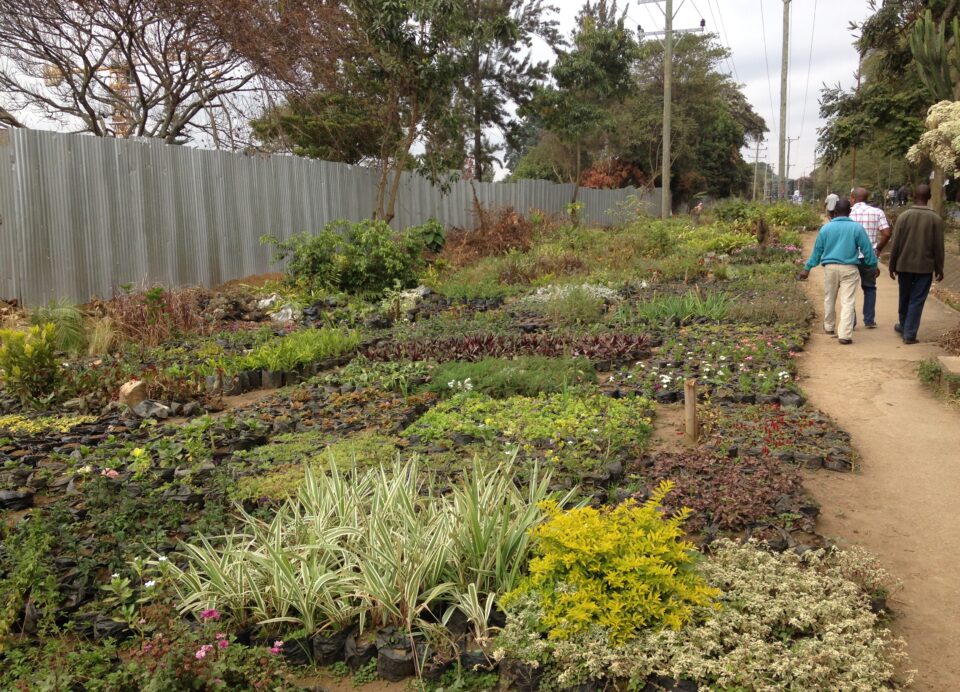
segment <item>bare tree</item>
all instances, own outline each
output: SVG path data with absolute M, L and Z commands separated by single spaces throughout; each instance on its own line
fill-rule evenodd
M 74 130 L 101 136 L 132 136 L 160 138 L 168 142 L 182 142 L 215 121 L 210 113 L 223 107 L 224 100 L 249 88 L 258 70 L 224 38 L 221 23 L 227 5 L 186 0 L 0 0 L 0 96 L 5 102 L 0 109 L 0 120 L 16 126 L 24 120 L 22 113 L 36 113 Z

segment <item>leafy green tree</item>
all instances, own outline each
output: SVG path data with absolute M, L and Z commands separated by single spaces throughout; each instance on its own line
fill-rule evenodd
M 744 192 L 752 182 L 752 170 L 744 162 L 740 152 L 749 139 L 761 139 L 767 130 L 764 120 L 756 114 L 737 84 L 718 68 L 729 52 L 711 35 L 685 35 L 676 47 L 674 54 L 672 180 L 670 184 L 676 199 L 680 201 L 703 191 L 719 198 Z M 663 47 L 659 42 L 650 41 L 643 44 L 636 74 L 636 91 L 617 112 L 617 147 L 621 158 L 632 161 L 654 180 L 659 176 L 662 155 Z
M 543 126 L 542 144 L 546 136 L 553 150 L 554 162 L 551 167 L 563 181 L 575 184 L 572 202 L 577 200 L 581 175 L 591 151 L 602 150 L 614 124 L 610 107 L 622 102 L 632 90 L 631 68 L 637 55 L 637 44 L 624 26 L 625 15 L 616 16 L 616 2 L 609 6 L 603 1 L 596 5 L 586 4 L 580 14 L 570 49 L 560 51 L 552 70 L 554 85 L 538 89 L 528 105 L 521 110 L 523 114 L 536 118 Z M 566 164 L 558 165 L 565 158 Z
M 957 50 L 955 20 L 960 14 L 960 4 L 954 0 L 888 0 L 882 3 L 870 2 L 873 13 L 863 23 L 851 25 L 851 29 L 860 32 L 855 44 L 862 57 L 858 89 L 843 90 L 838 86 L 823 88 L 820 114 L 827 122 L 819 131 L 819 150 L 822 160 L 829 166 L 834 166 L 853 150 L 876 147 L 880 155 L 903 157 L 923 132 L 928 108 L 935 102 L 954 97 L 951 87 L 957 82 L 957 75 L 950 72 L 950 53 Z M 919 171 L 924 175 L 931 170 L 927 166 Z
M 477 180 L 492 178 L 492 168 L 503 145 L 492 141 L 486 132 L 496 129 L 509 144 L 519 136 L 519 123 L 511 114 L 511 104 L 522 106 L 528 102 L 535 88 L 549 73 L 549 62 L 532 60 L 530 49 L 535 36 L 550 45 L 557 45 L 560 41 L 556 20 L 551 17 L 557 9 L 541 0 L 465 0 L 464 5 L 465 20 L 469 27 L 464 48 L 463 71 L 458 87 L 457 102 L 466 112 L 469 131 L 468 151 Z

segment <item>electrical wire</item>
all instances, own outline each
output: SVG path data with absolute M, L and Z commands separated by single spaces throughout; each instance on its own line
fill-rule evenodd
M 804 93 L 804 106 L 802 114 L 800 132 L 799 137 L 803 136 L 808 103 L 809 87 L 812 68 L 812 58 L 816 28 L 817 4 L 819 0 L 814 0 L 812 18 L 811 34 L 808 61 L 808 68 Z
M 758 0 L 758 4 L 760 5 L 761 25 L 767 76 L 769 100 L 770 102 L 771 116 L 770 129 L 771 135 L 776 131 L 779 135 L 773 98 L 772 83 L 770 73 L 770 67 L 765 28 L 765 19 L 763 9 L 763 0 Z
M 738 84 L 740 81 L 733 54 L 723 23 L 723 17 L 719 7 L 719 0 L 717 4 L 717 13 L 715 16 L 712 0 L 707 0 L 707 5 L 711 18 L 712 26 L 716 27 L 723 43 L 730 51 L 727 60 L 731 68 L 734 78 Z M 717 16 L 720 16 L 720 22 L 717 21 Z

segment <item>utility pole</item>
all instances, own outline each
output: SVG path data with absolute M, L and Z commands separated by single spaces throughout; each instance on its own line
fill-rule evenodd
M 764 178 L 764 201 L 766 201 L 769 195 L 768 190 L 768 175 L 771 168 L 768 162 L 765 161 Z
M 674 33 L 681 34 L 704 30 L 705 22 L 702 18 L 699 28 L 682 30 L 675 32 L 673 28 L 673 0 L 663 0 L 665 4 L 665 28 L 663 32 L 644 32 L 641 26 L 637 28 L 642 39 L 646 35 L 655 36 L 663 34 L 664 40 L 664 97 L 662 134 L 663 148 L 661 172 L 661 218 L 666 219 L 670 217 L 672 209 L 670 188 L 672 156 L 671 146 L 672 110 L 672 68 L 674 48 Z M 639 0 L 638 4 L 658 3 L 662 0 Z
M 663 155 L 661 176 L 662 180 L 661 219 L 669 219 L 672 210 L 671 199 L 671 147 L 672 91 L 673 35 L 673 0 L 666 0 L 665 19 L 664 62 L 664 98 L 663 121 Z
M 779 164 L 778 168 L 780 191 L 780 198 L 784 199 L 787 171 L 785 170 L 786 162 L 787 96 L 787 83 L 789 56 L 789 4 L 791 0 L 783 0 L 783 37 L 781 71 L 780 127 L 779 138 Z
M 791 167 L 790 160 L 791 150 L 791 146 L 793 141 L 799 141 L 799 136 L 794 138 L 787 138 L 787 147 L 786 170 L 786 175 L 789 179 L 789 171 Z M 785 186 L 788 180 L 783 179 L 781 185 Z
M 753 193 L 752 198 L 754 202 L 757 200 L 757 193 L 759 166 L 759 160 L 761 151 L 760 146 L 762 140 L 758 138 L 756 148 L 754 172 L 753 189 Z M 767 182 L 764 182 L 764 196 L 766 193 L 765 187 Z M 764 149 L 764 154 L 766 154 L 766 149 Z M 765 170 L 765 179 L 766 177 L 766 168 Z

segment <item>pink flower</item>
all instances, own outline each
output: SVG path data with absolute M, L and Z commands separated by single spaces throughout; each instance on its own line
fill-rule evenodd
M 201 620 L 218 620 L 221 616 L 219 612 L 215 609 L 206 609 L 200 615 Z
M 282 640 L 275 640 L 273 647 L 270 648 L 270 653 L 276 655 L 281 653 L 284 643 Z
M 217 645 L 220 649 L 224 649 L 226 648 L 230 645 L 229 644 L 228 640 L 224 639 L 220 639 L 217 641 Z
M 102 471 L 102 475 L 110 479 L 115 479 L 120 475 L 119 472 L 114 469 L 107 469 Z
M 222 632 L 218 632 L 217 634 L 216 632 L 216 638 L 219 642 L 219 640 L 223 640 L 227 638 L 226 634 Z
M 746 361 L 752 361 L 753 359 L 753 357 L 751 356 L 747 356 L 743 359 Z
M 205 658 L 208 652 L 213 650 L 213 645 L 205 644 L 195 653 L 195 657 L 197 660 L 201 660 Z

